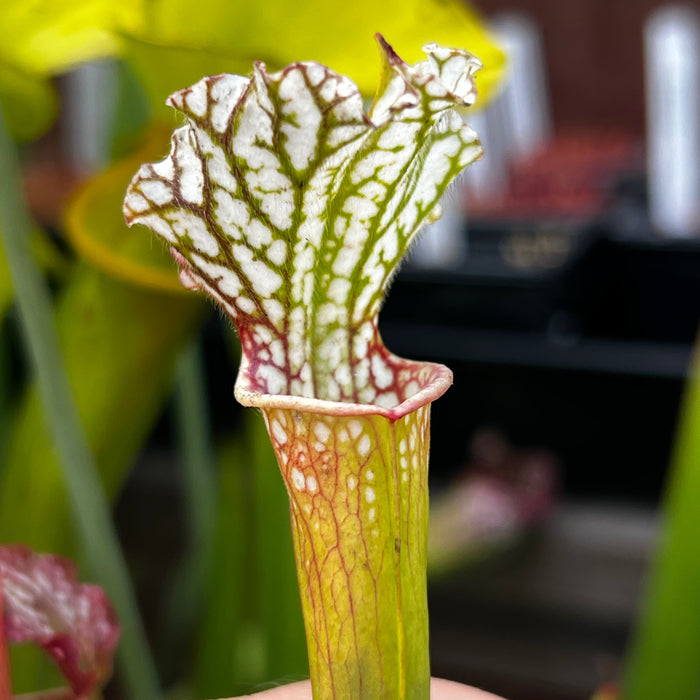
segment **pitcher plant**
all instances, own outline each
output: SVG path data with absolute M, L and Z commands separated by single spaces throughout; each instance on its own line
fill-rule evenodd
M 426 564 L 430 404 L 449 388 L 453 374 L 444 366 L 398 358 L 384 346 L 376 323 L 382 299 L 402 257 L 424 224 L 439 218 L 439 198 L 462 169 L 481 155 L 479 141 L 460 113 L 477 98 L 473 77 L 481 62 L 464 51 L 426 45 L 427 60 L 410 67 L 377 35 L 383 64 L 379 88 L 368 114 L 355 83 L 316 62 L 298 62 L 272 74 L 257 62 L 250 77 L 225 74 L 207 78 L 169 97 L 169 104 L 184 115 L 187 123 L 173 133 L 170 155 L 161 162 L 142 166 L 128 188 L 123 210 L 128 224 L 147 225 L 170 246 L 185 287 L 204 291 L 216 300 L 237 327 L 243 352 L 234 395 L 242 404 L 259 408 L 264 418 L 289 495 L 292 528 L 315 698 L 429 698 L 430 689 Z

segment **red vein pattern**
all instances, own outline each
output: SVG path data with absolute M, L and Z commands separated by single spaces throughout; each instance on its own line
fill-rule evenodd
M 322 698 L 379 698 L 422 697 L 429 681 L 427 610 L 425 591 L 426 546 L 425 533 L 428 511 L 427 475 L 430 404 L 393 421 L 383 416 L 332 416 L 277 408 L 263 411 L 289 494 L 299 579 L 305 611 L 312 681 L 319 688 L 318 679 L 331 679 Z M 400 690 L 412 688 L 405 696 Z

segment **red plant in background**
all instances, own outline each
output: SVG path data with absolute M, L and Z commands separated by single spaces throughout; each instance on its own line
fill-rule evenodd
M 96 585 L 83 584 L 78 581 L 74 564 L 67 559 L 49 554 L 36 554 L 25 546 L 0 546 L 0 580 L 3 606 L 0 621 L 0 700 L 11 699 L 9 664 L 6 651 L 7 640 L 18 643 L 31 642 L 39 644 L 58 665 L 70 686 L 74 700 L 86 700 L 109 679 L 120 632 L 115 613 L 104 591 Z
M 4 604 L 3 591 L 2 572 L 0 566 L 0 700 L 10 700 L 11 696 L 11 681 L 6 637 L 4 630 Z

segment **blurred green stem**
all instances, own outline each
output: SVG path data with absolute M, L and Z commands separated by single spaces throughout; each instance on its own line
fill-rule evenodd
M 119 657 L 131 697 L 147 700 L 159 697 L 156 675 L 125 565 L 111 519 L 110 510 L 79 420 L 61 357 L 48 291 L 29 249 L 31 223 L 23 204 L 17 159 L 3 117 L 0 111 L 0 236 L 4 246 L 27 348 L 37 377 L 44 406 L 61 462 L 81 540 L 94 576 L 109 594 L 123 625 Z
M 664 505 L 661 537 L 649 580 L 646 601 L 639 624 L 633 637 L 624 680 L 622 697 L 626 700 L 658 700 L 662 698 L 694 699 L 700 694 L 700 550 L 698 546 L 700 487 L 700 340 L 696 346 L 681 410 Z
M 198 567 L 203 568 L 202 577 L 206 574 L 211 562 L 214 532 L 216 523 L 216 507 L 215 458 L 211 438 L 203 358 L 200 344 L 195 340 L 184 352 L 178 367 L 176 401 L 179 433 L 184 470 L 184 489 L 191 536 L 190 545 Z
M 243 419 L 246 446 L 249 456 L 249 466 L 253 474 L 253 489 L 251 495 L 254 503 L 253 528 L 257 558 L 257 580 L 261 623 L 266 643 L 265 668 L 267 679 L 297 680 L 308 676 L 308 658 L 301 604 L 295 563 L 287 493 L 279 476 L 279 468 L 263 420 L 257 412 L 247 411 Z
M 195 666 L 193 697 L 217 697 L 251 692 L 265 682 L 278 683 L 308 677 L 308 663 L 303 622 L 299 597 L 287 504 L 287 497 L 264 424 L 259 415 L 246 411 L 237 432 L 226 439 L 220 449 L 220 471 L 214 565 L 205 603 L 205 613 Z
M 218 500 L 217 493 L 216 460 L 211 436 L 203 355 L 199 341 L 195 338 L 182 354 L 177 367 L 175 401 L 177 433 L 182 466 L 182 498 L 187 528 L 187 549 L 172 580 L 172 586 L 165 603 L 163 637 L 158 647 L 161 654 L 159 668 L 177 673 L 183 648 L 189 649 L 192 632 L 202 615 L 205 595 L 210 586 L 214 560 Z
M 218 448 L 218 485 L 213 565 L 206 592 L 202 622 L 198 636 L 194 662 L 191 697 L 198 698 L 222 697 L 226 694 L 237 694 L 244 679 L 254 678 L 258 681 L 260 663 L 249 656 L 260 656 L 259 634 L 251 633 L 255 626 L 245 623 L 254 611 L 252 600 L 256 589 L 250 586 L 252 567 L 248 539 L 242 535 L 249 531 L 250 496 L 246 481 L 248 464 L 241 438 L 226 439 Z M 248 654 L 245 663 L 240 663 L 240 650 Z
M 4 320 L 6 314 L 12 303 L 13 292 L 5 253 L 3 248 L 0 246 L 0 323 Z
M 10 384 L 10 357 L 7 326 L 3 321 L 2 309 L 0 309 L 0 476 L 6 460 L 5 456 L 7 448 L 9 433 L 9 426 L 11 419 L 11 403 L 9 386 Z

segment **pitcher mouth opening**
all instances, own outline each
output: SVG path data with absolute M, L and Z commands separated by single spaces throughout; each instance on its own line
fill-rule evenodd
M 385 399 L 380 402 L 367 402 L 336 401 L 283 393 L 277 394 L 265 393 L 255 389 L 256 382 L 249 373 L 249 359 L 243 354 L 234 392 L 236 400 L 243 405 L 266 409 L 281 409 L 335 416 L 382 416 L 393 422 L 436 400 L 446 392 L 453 382 L 453 375 L 450 369 L 443 365 L 435 363 L 409 360 L 389 354 L 397 371 L 396 400 L 393 404 L 387 404 Z

